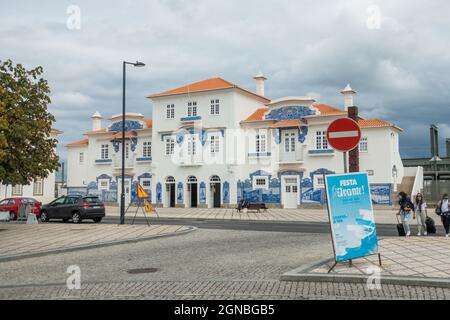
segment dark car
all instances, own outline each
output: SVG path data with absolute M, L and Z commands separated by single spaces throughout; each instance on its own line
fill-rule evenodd
M 81 223 L 82 220 L 91 219 L 96 223 L 100 223 L 105 215 L 105 209 L 104 205 L 98 197 L 94 196 L 69 196 L 60 197 L 48 204 L 42 206 L 40 218 L 41 222 L 46 222 L 55 219 L 61 219 L 65 222 L 71 220 L 75 223 Z

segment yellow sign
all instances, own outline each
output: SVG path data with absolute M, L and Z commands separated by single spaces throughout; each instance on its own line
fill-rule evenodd
M 145 212 L 149 213 L 154 211 L 150 202 L 145 201 L 144 204 L 144 208 Z
M 150 196 L 148 194 L 140 184 L 137 184 L 137 197 L 140 199 L 146 199 Z

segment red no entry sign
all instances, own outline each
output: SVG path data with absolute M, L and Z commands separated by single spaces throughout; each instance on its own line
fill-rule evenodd
M 361 137 L 361 130 L 357 122 L 352 119 L 348 118 L 343 118 L 335 121 L 330 124 L 327 131 L 327 139 L 330 146 L 334 149 L 338 151 L 345 152 L 351 151 L 357 147 L 360 141 Z

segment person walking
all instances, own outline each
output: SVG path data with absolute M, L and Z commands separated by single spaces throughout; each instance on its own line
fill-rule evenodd
M 449 196 L 448 194 L 444 194 L 441 201 L 438 204 L 436 211 L 437 214 L 441 216 L 441 220 L 445 229 L 447 239 L 448 238 L 450 237 L 450 221 Z
M 425 201 L 424 200 L 423 196 L 420 192 L 416 195 L 415 199 L 414 208 L 413 219 L 417 219 L 418 232 L 418 236 L 422 235 L 427 236 L 427 227 L 426 223 L 427 213 L 427 205 Z
M 404 192 L 400 192 L 399 195 L 399 202 L 400 208 L 398 214 L 401 218 L 401 222 L 403 225 L 404 230 L 406 234 L 406 237 L 410 237 L 411 233 L 409 222 L 413 213 L 414 213 L 414 205 L 411 201 L 410 197 Z

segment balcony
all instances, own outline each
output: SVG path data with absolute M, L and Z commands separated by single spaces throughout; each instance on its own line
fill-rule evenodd
M 134 168 L 135 158 L 135 157 L 130 155 L 128 159 L 127 157 L 125 160 L 125 168 Z M 117 169 L 122 167 L 122 158 L 119 156 L 114 159 L 114 167 Z
M 173 162 L 182 167 L 194 167 L 203 166 L 204 164 L 203 158 L 201 153 L 193 155 L 185 154 L 180 153 L 179 157 L 172 158 Z

